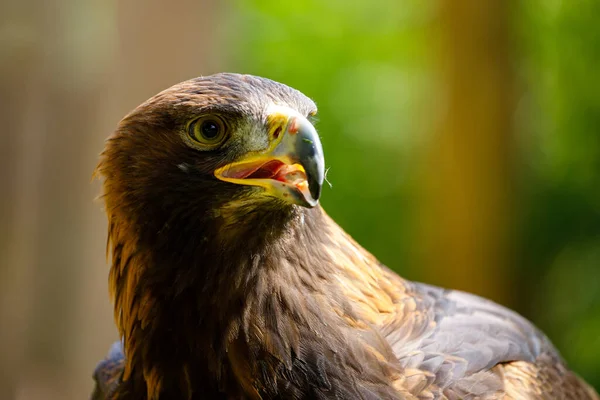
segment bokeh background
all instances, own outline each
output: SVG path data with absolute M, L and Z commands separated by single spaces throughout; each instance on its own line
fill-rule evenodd
M 90 181 L 103 142 L 123 115 L 150 96 L 179 81 L 224 70 L 265 76 L 296 87 L 317 101 L 330 185 L 324 190 L 322 203 L 329 213 L 364 246 L 405 277 L 475 292 L 518 310 L 544 329 L 574 369 L 600 389 L 600 23 L 600 2 L 592 0 L 408 0 L 396 1 L 298 0 L 294 1 L 102 0 L 2 0 L 0 7 L 0 399 L 83 399 L 92 389 L 91 372 L 116 337 L 107 290 L 108 265 L 105 260 L 106 221 L 98 201 L 99 183 Z

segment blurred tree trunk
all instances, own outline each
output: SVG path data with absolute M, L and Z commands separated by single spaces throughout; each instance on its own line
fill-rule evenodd
M 30 254 L 19 239 L 31 236 L 36 217 L 33 211 L 27 212 L 36 202 L 34 196 L 36 184 L 32 181 L 23 181 L 37 166 L 31 157 L 28 164 L 18 165 L 19 148 L 25 140 L 22 134 L 28 100 L 23 83 L 32 75 L 34 66 L 41 56 L 41 50 L 34 45 L 32 37 L 33 13 L 27 17 L 26 10 L 28 5 L 26 1 L 20 4 L 0 3 L 0 27 L 4 28 L 0 40 L 0 118 L 2 125 L 0 132 L 0 342 L 0 399 L 13 399 L 19 372 L 23 367 L 23 359 L 25 351 L 24 333 L 29 315 L 32 292 L 30 283 L 32 271 Z
M 512 259 L 511 235 L 513 220 L 513 163 L 514 157 L 512 123 L 512 113 L 514 109 L 511 41 L 510 37 L 512 2 L 501 0 L 441 0 L 440 5 L 438 27 L 440 51 L 439 63 L 440 85 L 445 91 L 436 94 L 435 104 L 440 107 L 435 132 L 427 150 L 423 167 L 422 232 L 420 254 L 420 263 L 435 283 L 448 287 L 466 290 L 490 297 L 505 304 L 511 301 L 511 284 L 507 280 Z
M 212 35 L 218 18 L 215 1 L 178 0 L 170 2 L 137 0 L 115 3 L 96 0 L 90 2 L 27 0 L 4 5 L 0 84 L 3 128 L 0 143 L 0 181 L 2 193 L 0 197 L 0 248 L 1 252 L 0 288 L 0 399 L 80 399 L 88 397 L 92 387 L 91 371 L 117 337 L 107 290 L 108 265 L 105 260 L 106 222 L 99 202 L 92 201 L 99 193 L 99 183 L 90 184 L 91 175 L 105 139 L 128 111 L 154 93 L 181 80 L 213 72 L 218 65 L 219 50 Z

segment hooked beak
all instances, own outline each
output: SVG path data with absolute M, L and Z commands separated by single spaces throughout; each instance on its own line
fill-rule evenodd
M 267 123 L 270 145 L 266 150 L 256 153 L 252 153 L 240 160 L 217 169 L 214 173 L 217 178 L 223 181 L 239 184 L 263 187 L 266 194 L 284 200 L 290 203 L 312 208 L 318 204 L 324 177 L 324 159 L 322 146 L 315 128 L 306 118 L 296 111 L 290 108 L 281 106 L 273 106 L 269 111 Z

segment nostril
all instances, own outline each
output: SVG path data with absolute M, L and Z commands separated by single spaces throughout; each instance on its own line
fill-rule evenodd
M 277 140 L 280 135 L 282 130 L 281 126 L 279 127 L 277 127 L 273 134 L 273 138 Z

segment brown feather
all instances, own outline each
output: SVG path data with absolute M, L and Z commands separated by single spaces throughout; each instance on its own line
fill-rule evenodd
M 113 258 L 109 281 L 116 321 L 123 343 L 120 382 L 108 399 L 179 399 L 223 398 L 242 399 L 302 398 L 377 399 L 540 398 L 597 399 L 593 391 L 568 370 L 548 340 L 528 322 L 506 309 L 476 297 L 406 281 L 383 266 L 330 219 L 321 208 L 307 209 L 255 195 L 260 189 L 217 181 L 211 172 L 245 154 L 250 137 L 234 137 L 228 145 L 211 152 L 201 152 L 186 145 L 182 139 L 187 123 L 202 112 L 218 112 L 226 116 L 238 134 L 256 135 L 265 122 L 268 104 L 284 104 L 307 116 L 315 113 L 314 103 L 294 89 L 265 79 L 235 74 L 224 74 L 186 81 L 155 96 L 125 117 L 106 145 L 97 170 L 104 180 L 104 198 L 109 224 L 108 246 Z

